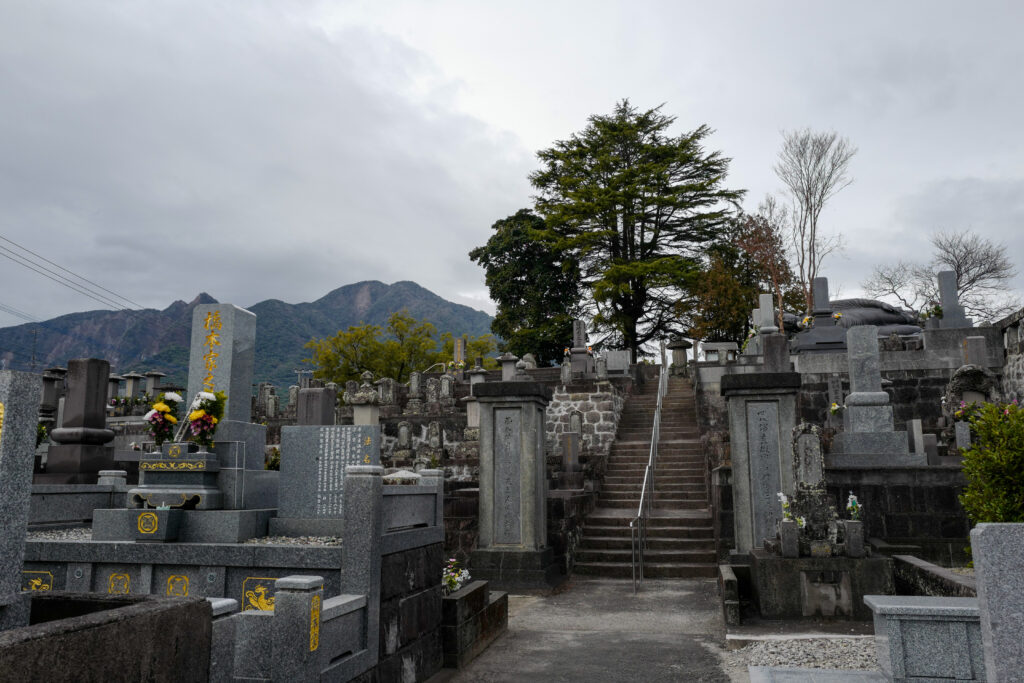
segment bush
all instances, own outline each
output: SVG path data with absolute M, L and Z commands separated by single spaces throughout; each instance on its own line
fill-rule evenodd
M 1024 522 L 1024 413 L 1016 403 L 1009 404 L 983 404 L 970 417 L 973 439 L 972 447 L 963 453 L 963 470 L 968 482 L 960 500 L 972 522 L 1011 523 Z

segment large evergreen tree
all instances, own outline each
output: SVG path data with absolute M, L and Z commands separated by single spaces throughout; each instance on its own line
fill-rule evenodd
M 674 137 L 667 132 L 675 119 L 661 113 L 660 107 L 641 112 L 623 99 L 608 116 L 592 115 L 585 130 L 538 153 L 542 168 L 529 176 L 537 192 L 536 209 L 544 218 L 554 247 L 573 256 L 579 265 L 582 283 L 589 292 L 595 330 L 606 333 L 604 341 L 630 348 L 635 359 L 646 341 L 686 332 L 687 322 L 677 306 L 696 280 L 704 261 L 701 248 L 719 234 L 743 192 L 724 188 L 729 159 L 703 149 L 703 140 L 712 132 L 706 125 Z
M 504 340 L 503 349 L 520 356 L 532 352 L 542 365 L 562 358 L 562 349 L 572 341 L 572 319 L 580 312 L 580 291 L 577 265 L 546 238 L 544 220 L 526 208 L 511 216 L 497 221 L 491 226 L 494 232 L 485 245 L 471 251 L 468 255 L 485 269 L 485 280 L 492 298 L 497 304 L 497 311 L 491 326 L 492 331 Z

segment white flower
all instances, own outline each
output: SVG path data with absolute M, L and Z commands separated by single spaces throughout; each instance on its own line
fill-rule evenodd
M 177 402 L 182 402 L 182 397 L 175 392 L 166 392 L 164 396 L 165 400 Z
M 806 526 L 806 522 L 804 517 L 798 517 L 797 520 L 798 526 L 799 528 L 803 528 Z
M 144 419 L 148 421 L 149 420 L 158 412 L 154 409 L 151 409 L 150 411 L 145 414 Z
M 198 393 L 198 398 L 205 400 L 216 400 L 216 396 L 212 393 L 203 391 Z

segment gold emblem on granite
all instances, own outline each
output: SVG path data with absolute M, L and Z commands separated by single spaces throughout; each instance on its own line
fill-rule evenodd
M 202 471 L 206 469 L 206 465 L 205 461 L 147 461 L 140 463 L 140 469 L 144 471 Z
M 176 457 L 180 456 L 181 452 L 181 445 L 175 444 L 168 449 L 168 453 L 169 457 Z
M 129 575 L 122 573 L 113 573 L 109 576 L 108 583 L 108 594 L 128 594 L 130 591 L 130 579 Z
M 189 593 L 189 578 L 184 575 L 172 575 L 167 578 L 166 596 L 188 597 Z
M 243 611 L 257 610 L 262 611 L 273 611 L 275 599 L 272 594 L 276 578 L 270 577 L 247 577 L 243 582 L 242 590 L 243 594 Z
M 139 514 L 137 522 L 138 531 L 143 534 L 152 534 L 156 532 L 158 528 L 159 522 L 158 516 L 154 513 L 150 512 L 144 512 Z
M 51 572 L 45 571 L 23 571 L 24 585 L 23 590 L 38 591 L 50 591 L 53 587 L 53 576 Z
M 318 650 L 320 639 L 320 632 L 321 610 L 322 599 L 320 595 L 314 595 L 311 602 L 310 621 L 310 643 L 309 648 L 311 652 Z

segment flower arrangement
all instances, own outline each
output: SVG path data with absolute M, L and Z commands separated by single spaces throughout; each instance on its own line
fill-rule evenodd
M 801 327 L 808 328 L 813 327 L 814 320 L 812 316 L 805 316 L 801 322 Z
M 587 351 L 588 355 L 593 355 L 593 347 L 588 345 L 587 347 Z
M 178 420 L 176 416 L 178 405 L 181 401 L 181 396 L 174 392 L 166 392 L 159 395 L 156 401 L 143 418 L 150 424 L 150 435 L 154 438 L 157 449 L 166 441 L 173 439 L 174 430 Z
M 926 320 L 930 318 L 937 318 L 941 319 L 943 316 L 942 306 L 937 303 L 932 302 L 931 306 L 922 310 L 920 315 L 923 320 Z
M 223 416 L 226 400 L 226 394 L 222 391 L 212 393 L 203 391 L 198 393 L 192 403 L 190 412 L 188 416 L 189 426 L 189 439 L 197 443 L 204 448 L 212 447 L 214 434 L 218 423 Z
M 832 402 L 829 409 L 832 415 L 838 415 L 844 410 L 845 406 L 841 405 L 836 402 Z
M 847 502 L 846 508 L 850 515 L 850 520 L 860 520 L 862 512 L 862 507 L 859 503 L 857 497 L 850 490 Z
M 798 528 L 802 529 L 806 527 L 806 522 L 805 518 L 801 516 L 796 518 L 796 523 L 797 521 Z
M 571 355 L 570 348 L 571 347 L 565 347 L 563 351 L 563 355 L 567 357 Z
M 832 316 L 834 320 L 839 321 L 843 317 L 843 313 L 836 311 L 838 312 L 834 312 Z
M 777 495 L 782 507 L 783 515 L 784 520 L 788 521 L 792 521 L 793 517 L 791 512 L 789 499 L 784 493 L 780 492 Z
M 959 408 L 954 413 L 954 417 L 958 420 L 970 421 L 977 416 L 980 410 L 980 406 L 973 402 L 969 404 L 963 401 L 961 401 Z
M 468 570 L 459 569 L 456 558 L 450 558 L 447 563 L 442 572 L 442 588 L 445 595 L 448 595 L 458 590 L 471 578 Z

